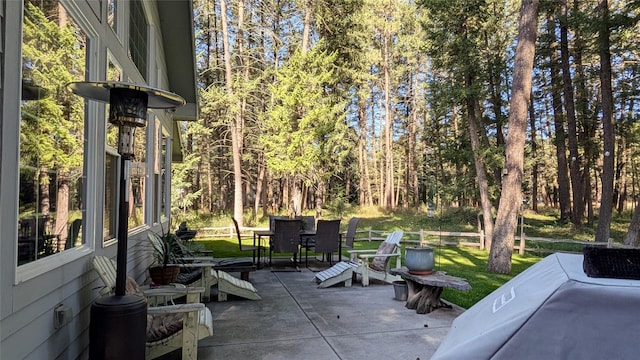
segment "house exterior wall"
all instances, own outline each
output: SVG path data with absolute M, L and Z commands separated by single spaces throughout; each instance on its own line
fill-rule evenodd
M 0 117 L 0 359 L 88 359 L 90 309 L 102 284 L 89 265 L 93 256 L 102 255 L 115 259 L 117 240 L 103 240 L 103 214 L 105 183 L 105 105 L 94 101 L 85 102 L 85 171 L 83 199 L 85 208 L 82 226 L 84 244 L 26 264 L 18 265 L 17 254 L 19 175 L 19 153 L 22 55 L 21 54 L 23 1 L 11 0 L 0 0 Z M 108 0 L 60 0 L 63 6 L 74 20 L 80 24 L 89 37 L 89 69 L 86 80 L 92 81 L 105 80 L 108 54 L 122 67 L 124 81 L 145 83 L 153 87 L 170 90 L 168 75 L 171 71 L 166 65 L 164 48 L 167 44 L 162 41 L 156 1 L 142 1 L 148 23 L 148 67 L 142 75 L 128 55 L 126 33 L 128 29 L 128 0 L 117 0 L 119 21 L 118 29 L 114 32 L 106 21 Z M 151 260 L 149 248 L 145 245 L 147 231 L 167 230 L 170 215 L 168 209 L 162 217 L 154 218 L 153 208 L 158 201 L 149 193 L 145 198 L 144 224 L 129 231 L 128 273 L 140 281 L 146 280 L 146 270 Z M 148 120 L 147 135 L 161 133 L 168 138 L 169 150 L 175 127 L 169 111 L 151 111 Z M 59 304 L 68 308 L 73 312 L 71 321 L 60 328 L 54 328 L 54 310 Z M 147 140 L 147 174 L 153 174 L 155 146 L 153 141 Z M 153 189 L 154 176 L 146 175 L 147 189 Z M 167 151 L 166 170 L 170 173 L 171 151 Z M 175 2 L 190 4 L 190 0 Z

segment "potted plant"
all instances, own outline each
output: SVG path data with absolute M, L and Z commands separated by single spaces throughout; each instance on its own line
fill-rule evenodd
M 182 255 L 182 250 L 180 246 L 179 240 L 176 234 L 169 232 L 161 236 L 154 233 L 149 234 L 149 238 L 153 247 L 154 253 L 154 260 L 149 269 L 150 276 L 154 284 L 166 285 L 175 282 L 180 271 L 180 258 Z

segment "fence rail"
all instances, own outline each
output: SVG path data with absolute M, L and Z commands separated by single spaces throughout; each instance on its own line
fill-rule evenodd
M 485 237 L 483 232 L 465 232 L 437 231 L 421 229 L 417 231 L 405 231 L 401 243 L 410 244 L 444 246 L 456 246 L 475 247 L 481 249 L 485 249 Z M 587 245 L 598 245 L 613 248 L 633 248 L 633 247 L 616 243 L 611 239 L 607 242 L 597 242 L 580 240 L 536 237 L 516 234 L 514 248 L 521 254 L 528 252 L 540 253 L 565 252 L 578 252 L 582 250 L 560 250 L 546 247 L 541 244 L 568 244 L 575 247 Z M 199 228 L 196 237 L 200 239 L 207 238 L 213 238 L 228 239 L 236 237 L 235 228 L 233 224 L 223 227 L 207 227 Z M 370 228 L 356 231 L 355 241 L 383 241 L 391 231 L 375 230 Z M 240 227 L 241 236 L 252 236 L 254 231 L 269 229 L 266 227 Z
M 471 232 L 456 232 L 434 231 L 421 229 L 418 231 L 405 231 L 401 243 L 425 245 L 430 244 L 439 244 L 451 246 L 475 246 L 484 249 L 484 234 Z M 218 238 L 222 239 L 235 238 L 236 236 L 234 225 L 223 227 L 209 227 L 199 228 L 196 237 L 200 239 L 207 238 Z M 369 228 L 369 229 L 356 231 L 356 237 L 354 241 L 383 241 L 391 231 L 376 230 Z M 254 231 L 261 230 L 268 230 L 268 227 L 243 227 L 239 227 L 241 235 L 246 236 L 252 236 Z M 465 241 L 442 241 L 442 237 L 457 238 L 478 238 L 478 241 L 471 242 Z M 433 238 L 438 236 L 438 241 Z

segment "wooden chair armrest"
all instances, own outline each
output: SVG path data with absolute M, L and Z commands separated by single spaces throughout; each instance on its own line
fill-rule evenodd
M 378 250 L 376 249 L 363 249 L 359 250 L 348 250 L 346 251 L 350 254 L 369 253 L 374 253 Z
M 181 313 L 196 312 L 205 308 L 205 305 L 201 303 L 190 303 L 188 304 L 183 304 L 163 306 L 151 307 L 147 308 L 147 314 L 158 314 Z
M 358 256 L 358 257 L 362 259 L 366 259 L 378 257 L 396 257 L 401 255 L 397 253 L 392 253 L 394 254 L 362 254 Z
M 172 264 L 167 264 L 169 265 L 181 267 L 186 268 L 203 268 L 216 266 L 216 263 L 210 262 L 196 262 L 192 263 Z
M 177 258 L 181 261 L 196 262 L 201 262 L 206 261 L 211 262 L 215 262 L 215 260 L 213 257 L 209 256 L 192 256 L 188 257 L 183 257 Z
M 160 287 L 156 287 L 143 290 L 144 294 L 147 296 L 168 296 L 175 295 L 200 294 L 204 293 L 205 289 L 202 287 L 177 287 L 164 286 Z

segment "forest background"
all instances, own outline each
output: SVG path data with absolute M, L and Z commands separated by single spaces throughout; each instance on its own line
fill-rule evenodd
M 638 159 L 640 129 L 637 123 L 638 1 L 502 0 L 194 0 L 201 104 L 200 120 L 185 124 L 185 160 L 174 166 L 172 204 L 179 220 L 188 220 L 188 213 L 230 213 L 243 224 L 250 225 L 266 214 L 282 213 L 293 215 L 311 211 L 320 218 L 324 209 L 338 209 L 348 205 L 377 206 L 388 210 L 477 207 L 491 252 L 488 269 L 501 273 L 509 273 L 516 216 L 523 202 L 535 213 L 542 208 L 556 212 L 559 221 L 577 229 L 598 223 L 594 240 L 608 240 L 612 213 L 632 213 L 640 191 Z M 637 247 L 637 239 L 632 230 L 621 242 Z

